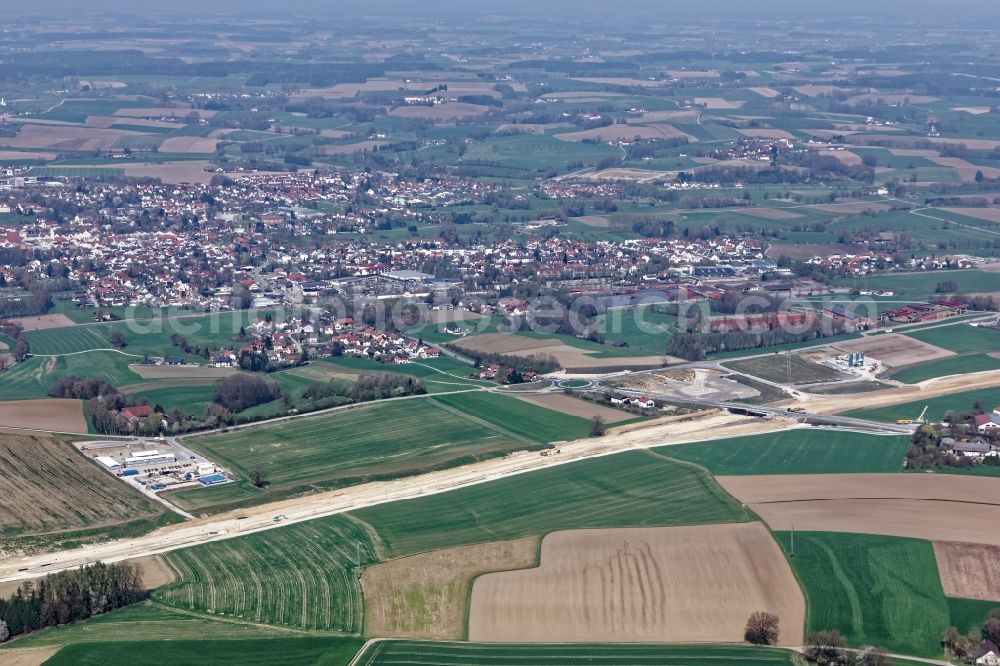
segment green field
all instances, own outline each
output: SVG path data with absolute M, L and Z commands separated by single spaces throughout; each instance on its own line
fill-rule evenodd
M 353 568 L 359 551 L 362 564 L 373 562 L 375 549 L 365 528 L 347 517 L 335 517 L 296 525 L 290 529 L 277 529 L 168 553 L 163 557 L 178 576 L 175 582 L 154 592 L 156 600 L 176 607 L 230 617 L 252 622 L 313 629 L 359 633 L 362 627 L 363 605 L 361 587 Z
M 960 292 L 968 293 L 975 292 L 988 292 L 1000 290 L 1000 273 L 977 270 L 942 270 L 917 273 L 886 274 L 856 279 L 838 280 L 838 284 L 860 288 L 893 289 L 896 295 L 915 300 L 933 299 L 942 295 L 934 293 L 939 282 L 955 282 Z M 940 229 L 934 233 L 940 237 Z M 913 217 L 909 217 L 910 223 L 911 227 Z
M 992 609 L 1000 607 L 1000 602 L 970 599 L 954 598 L 948 597 L 947 601 L 951 620 L 951 625 L 956 627 L 961 633 L 966 634 L 972 629 L 981 627 Z
M 770 382 L 795 384 L 846 379 L 845 375 L 825 366 L 807 360 L 797 355 L 789 354 L 760 356 L 747 359 L 725 362 L 725 367 L 763 379 Z
M 658 313 L 653 305 L 639 308 L 627 308 L 613 309 L 597 318 L 596 326 L 605 336 L 606 343 L 610 349 L 616 349 L 609 344 L 616 341 L 623 341 L 629 345 L 628 349 L 645 354 L 663 354 L 666 346 L 666 339 L 669 334 L 676 331 L 676 316 Z
M 932 422 L 941 421 L 947 411 L 951 410 L 961 413 L 971 410 L 975 402 L 979 402 L 984 409 L 988 411 L 1000 403 L 1000 387 L 989 388 L 951 394 L 943 396 L 876 408 L 855 410 L 843 413 L 843 415 L 885 422 L 892 422 L 898 419 L 916 419 L 926 405 L 928 409 L 925 418 Z
M 909 337 L 961 354 L 968 354 L 1000 351 L 1000 331 L 987 328 L 959 324 L 951 326 L 942 326 L 906 334 Z
M 751 666 L 791 666 L 796 664 L 790 652 L 776 649 L 740 646 L 684 645 L 647 645 L 625 644 L 608 645 L 566 644 L 495 644 L 393 640 L 375 643 L 368 647 L 358 659 L 357 666 L 378 666 L 384 664 L 406 664 L 414 666 L 526 666 L 539 663 L 548 666 L 575 666 L 579 664 L 591 664 L 607 666 L 691 666 L 695 664 L 717 664 Z
M 636 451 L 573 463 L 439 494 L 366 508 L 350 514 L 329 517 L 168 553 L 165 560 L 179 573 L 178 582 L 154 592 L 154 599 L 182 608 L 241 620 L 324 630 L 359 631 L 362 615 L 360 587 L 352 570 L 360 542 L 362 564 L 442 548 L 574 528 L 698 524 L 746 521 L 750 516 L 701 469 L 647 452 Z
M 474 418 L 481 419 L 503 429 L 533 441 L 543 443 L 572 440 L 586 437 L 589 433 L 591 422 L 583 418 L 562 413 L 507 396 L 483 392 L 464 392 L 435 396 L 434 401 L 452 408 L 460 410 Z
M 316 490 L 344 486 L 375 478 L 389 478 L 453 464 L 498 452 L 529 448 L 535 441 L 427 397 L 371 404 L 218 434 L 185 438 L 186 445 L 221 463 L 239 476 L 239 482 L 223 486 L 182 491 L 171 496 L 186 509 L 217 511 L 286 498 Z M 251 469 L 261 466 L 267 474 L 270 485 L 263 491 L 250 484 Z
M 121 333 L 126 344 L 124 352 L 141 357 L 145 353 L 157 356 L 171 356 L 195 358 L 182 352 L 180 348 L 173 345 L 171 338 L 174 334 L 183 335 L 192 346 L 233 347 L 240 343 L 237 338 L 240 326 L 246 326 L 259 316 L 263 316 L 264 312 L 232 311 L 233 312 L 173 316 L 140 321 L 98 324 L 31 331 L 25 334 L 34 355 L 62 355 L 91 350 L 111 348 L 110 335 L 115 329 Z
M 790 562 L 804 590 L 807 602 L 807 630 L 837 630 L 854 646 L 875 645 L 893 652 L 924 657 L 940 657 L 939 639 L 943 630 L 951 623 L 949 606 L 941 586 L 932 543 L 922 540 L 859 534 L 810 532 L 795 532 L 794 537 L 794 554 Z M 786 552 L 790 552 L 790 533 L 782 532 L 775 535 Z
M 20 637 L 0 647 L 0 663 L 5 648 L 57 646 L 82 643 L 112 641 L 252 639 L 268 636 L 288 636 L 288 629 L 259 624 L 255 625 L 227 618 L 213 618 L 208 615 L 173 608 L 158 602 L 148 600 L 143 602 L 93 617 L 81 622 L 49 628 Z
M 165 387 L 132 392 L 131 397 L 148 399 L 153 406 L 160 405 L 168 415 L 174 410 L 179 410 L 183 415 L 198 417 L 204 416 L 206 406 L 213 401 L 215 390 L 212 385 L 189 385 Z
M 568 529 L 631 526 L 658 526 L 748 521 L 748 513 L 702 469 L 645 451 L 634 451 L 567 464 L 434 495 L 357 510 L 352 515 L 372 525 L 383 539 L 387 558 L 453 546 L 520 537 Z
M 900 471 L 910 443 L 906 436 L 887 436 L 814 429 L 796 429 L 775 433 L 663 447 L 654 450 L 664 455 L 700 464 L 716 475 L 820 474 Z
M 890 375 L 891 379 L 909 384 L 917 383 L 938 377 L 1000 369 L 1000 360 L 986 354 L 979 353 L 941 359 L 904 368 Z
M 82 377 L 95 377 L 119 386 L 125 386 L 142 382 L 141 378 L 127 367 L 138 359 L 112 351 L 92 351 L 89 352 L 58 357 L 35 356 L 13 366 L 4 372 L 0 384 L 0 400 L 16 400 L 46 397 L 51 384 L 60 377 L 71 375 Z
M 341 666 L 349 663 L 363 643 L 363 639 L 346 637 L 309 637 L 279 638 L 273 637 L 262 640 L 190 640 L 99 642 L 75 644 L 63 648 L 45 663 L 51 666 L 103 666 L 116 663 L 137 666 L 160 666 L 166 662 L 173 666 L 202 666 L 207 663 L 226 663 L 247 666 L 269 666 L 276 663 L 299 664 L 321 664 L 325 666 Z

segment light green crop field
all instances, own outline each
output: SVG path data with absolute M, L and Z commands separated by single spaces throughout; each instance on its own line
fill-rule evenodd
M 47 397 L 50 385 L 61 377 L 71 375 L 82 377 L 95 377 L 118 386 L 125 386 L 142 382 L 141 378 L 130 370 L 128 365 L 138 359 L 112 351 L 91 351 L 83 353 L 57 357 L 35 356 L 13 366 L 3 373 L 3 380 L 0 384 L 0 400 L 17 400 Z
M 908 336 L 926 343 L 959 353 L 971 353 L 1000 352 L 1000 331 L 987 328 L 958 324 L 959 325 L 937 327 L 906 334 Z
M 946 358 L 905 368 L 890 375 L 891 379 L 909 384 L 917 383 L 938 377 L 1000 369 L 1000 360 L 983 353 L 974 353 L 961 356 Z
M 959 290 L 964 293 L 977 292 L 988 292 L 1000 290 L 1000 273 L 977 270 L 956 270 L 952 271 L 930 271 L 922 273 L 888 274 L 856 279 L 839 280 L 838 283 L 859 288 L 893 289 L 897 295 L 910 299 L 921 300 L 942 295 L 934 293 L 940 282 L 955 282 Z M 940 229 L 933 232 L 940 237 Z M 909 223 L 912 227 L 912 215 Z
M 861 534 L 808 532 L 795 532 L 794 537 L 794 556 L 789 559 L 803 588 L 807 601 L 807 630 L 838 630 L 853 646 L 874 645 L 899 653 L 925 657 L 938 657 L 942 654 L 939 639 L 942 632 L 951 623 L 949 607 L 941 585 L 932 543 L 921 540 Z M 775 535 L 786 552 L 790 552 L 790 532 L 780 532 Z
M 535 441 L 425 396 L 374 405 L 366 405 L 217 434 L 191 437 L 185 440 L 187 445 L 220 462 L 239 476 L 239 482 L 222 486 L 180 491 L 171 496 L 186 509 L 217 511 L 281 499 L 313 491 L 357 483 L 374 478 L 387 478 L 472 460 L 476 457 L 530 447 Z M 258 465 L 266 472 L 270 484 L 264 491 L 250 484 L 250 473 Z
M 165 560 L 178 574 L 178 581 L 153 593 L 156 600 L 181 608 L 239 620 L 322 630 L 359 631 L 362 618 L 361 591 L 354 571 L 359 543 L 361 564 L 442 548 L 574 528 L 698 524 L 747 521 L 750 515 L 700 468 L 646 452 L 637 451 L 563 465 L 440 494 L 396 502 L 168 553 Z
M 598 318 L 596 325 L 605 335 L 606 344 L 612 349 L 611 342 L 622 341 L 629 345 L 628 349 L 645 354 L 663 354 L 666 346 L 666 338 L 676 330 L 676 316 L 656 312 L 653 306 L 636 308 L 614 309 Z
M 185 337 L 192 346 L 231 347 L 240 344 L 237 338 L 240 327 L 249 325 L 255 318 L 264 316 L 264 312 L 234 311 L 199 315 L 176 316 L 132 322 L 123 322 L 27 331 L 26 336 L 33 353 L 39 355 L 61 355 L 97 349 L 111 349 L 110 334 L 117 329 L 122 335 L 126 345 L 122 351 L 141 357 L 145 353 L 157 356 L 185 356 L 181 349 L 173 345 L 171 337 L 176 334 Z
M 277 529 L 168 553 L 163 557 L 177 575 L 176 582 L 154 591 L 154 599 L 173 606 L 252 622 L 313 629 L 360 633 L 363 619 L 363 602 L 359 580 L 353 570 L 359 551 L 362 565 L 373 561 L 375 549 L 364 526 L 342 515 L 322 520 L 298 524 L 289 529 Z
M 363 639 L 350 637 L 309 637 L 273 638 L 258 640 L 185 640 L 110 642 L 83 643 L 64 647 L 45 663 L 51 666 L 101 666 L 126 663 L 136 666 L 161 666 L 165 661 L 173 666 L 202 666 L 207 663 L 236 664 L 243 666 L 268 666 L 279 663 L 294 664 L 322 664 L 326 666 L 341 666 L 349 663 L 363 643 Z
M 393 640 L 373 643 L 358 657 L 357 666 L 374 666 L 393 664 L 408 664 L 414 666 L 523 666 L 542 664 L 549 666 L 575 666 L 582 663 L 600 666 L 690 666 L 694 664 L 723 664 L 737 666 L 791 666 L 795 663 L 790 652 L 775 649 L 744 646 L 597 644 L 495 644 Z
M 800 383 L 844 379 L 845 375 L 825 366 L 807 360 L 797 355 L 789 354 L 771 355 L 726 362 L 725 366 L 734 370 L 769 381 L 779 383 Z
M 122 641 L 251 639 L 269 636 L 287 636 L 287 629 L 260 624 L 254 625 L 229 618 L 214 619 L 209 615 L 176 609 L 159 602 L 148 600 L 127 607 L 71 624 L 54 627 L 28 634 L 0 647 L 0 664 L 5 649 L 56 646 L 91 642 Z
M 109 329 L 105 326 L 78 326 L 70 327 L 38 330 L 25 333 L 26 338 L 30 345 L 32 353 L 38 355 L 56 355 L 81 352 L 91 350 L 112 348 L 112 344 L 107 336 Z
M 869 409 L 854 410 L 844 413 L 844 415 L 886 422 L 892 422 L 898 419 L 916 419 L 926 405 L 928 408 L 926 418 L 932 422 L 942 420 L 946 411 L 953 410 L 960 413 L 971 410 L 974 404 L 978 401 L 984 409 L 989 410 L 1000 403 L 1000 387 L 995 387 L 951 394 L 939 397 Z
M 748 521 L 750 515 L 701 468 L 644 451 L 634 451 L 557 466 L 448 492 L 358 510 L 352 514 L 373 526 L 382 538 L 389 558 L 435 549 L 542 534 L 565 529 L 638 526 L 660 526 Z
M 909 446 L 908 437 L 873 435 L 851 432 L 814 429 L 795 429 L 789 431 L 665 447 L 653 450 L 668 456 L 700 464 L 716 475 L 823 474 L 836 473 L 899 472 Z
M 172 386 L 138 391 L 130 395 L 135 398 L 147 398 L 153 406 L 160 405 L 168 415 L 175 409 L 186 415 L 197 416 L 203 416 L 207 405 L 213 401 L 215 390 L 212 385 L 190 385 L 186 386 Z
M 474 418 L 482 420 L 533 441 L 543 443 L 578 439 L 587 436 L 591 425 L 589 421 L 580 417 L 565 414 L 520 400 L 494 393 L 480 392 L 464 392 L 434 397 L 434 401 L 451 408 L 457 409 Z
M 542 340 L 553 340 L 582 350 L 595 359 L 606 358 L 626 358 L 634 356 L 644 356 L 652 354 L 663 354 L 665 349 L 665 337 L 661 339 L 661 344 L 652 352 L 637 346 L 621 347 L 616 347 L 610 344 L 601 344 L 588 340 L 581 339 L 571 335 L 553 334 L 531 331 L 519 331 L 513 335 Z M 545 348 L 537 349 L 528 353 L 546 354 Z M 637 328 L 633 333 L 637 339 L 642 333 Z M 619 339 L 608 336 L 608 341 Z M 645 344 L 650 345 L 650 341 L 646 339 Z M 611 321 L 611 326 L 615 327 L 615 322 Z

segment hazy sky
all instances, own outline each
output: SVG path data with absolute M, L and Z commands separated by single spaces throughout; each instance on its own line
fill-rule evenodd
M 945 20 L 991 16 L 996 18 L 1000 12 L 995 0 L 815 0 L 614 0 L 426 0 L 366 0 L 362 2 L 337 0 L 170 0 L 161 3 L 148 0 L 5 0 L 5 10 L 14 13 L 42 13 L 56 11 L 69 13 L 119 11 L 135 14 L 146 12 L 156 14 L 189 12 L 206 13 L 236 12 L 245 13 L 313 13 L 330 16 L 346 10 L 353 13 L 369 8 L 375 11 L 389 10 L 410 15 L 429 9 L 433 11 L 499 13 L 539 13 L 598 14 L 613 5 L 615 13 L 634 11 L 675 12 L 689 14 L 753 15 L 760 18 L 810 15 L 817 16 L 841 17 L 846 13 L 881 15 L 887 18 L 937 18 Z

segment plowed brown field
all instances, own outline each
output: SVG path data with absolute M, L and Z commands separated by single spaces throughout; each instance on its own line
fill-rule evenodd
M 805 606 L 801 591 L 779 547 L 762 523 L 630 529 L 578 530 L 552 533 L 543 541 L 539 568 L 483 575 L 474 583 L 469 623 L 469 640 L 503 642 L 740 642 L 746 620 L 752 611 L 765 610 L 780 615 L 782 631 L 780 643 L 793 646 L 802 640 Z
M 983 527 L 1000 523 L 1000 484 L 993 478 L 938 474 L 831 474 L 827 475 L 798 475 L 718 477 L 719 483 L 730 493 L 746 504 L 775 530 L 796 530 L 864 533 L 919 538 L 935 541 L 979 543 L 1000 546 L 1000 533 Z

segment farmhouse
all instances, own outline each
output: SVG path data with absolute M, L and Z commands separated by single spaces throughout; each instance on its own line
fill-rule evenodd
M 992 412 L 993 413 L 976 415 L 974 419 L 974 424 L 977 431 L 981 434 L 997 432 L 1000 428 L 1000 413 L 998 413 L 999 407 Z
M 983 666 L 1000 666 L 1000 649 L 990 640 L 984 640 L 974 656 L 974 663 Z
M 152 413 L 150 407 L 143 405 L 138 406 L 125 407 L 120 411 L 124 417 L 130 420 L 135 420 L 147 417 Z

